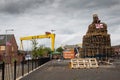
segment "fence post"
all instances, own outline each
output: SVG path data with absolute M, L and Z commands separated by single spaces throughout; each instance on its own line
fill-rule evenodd
M 32 60 L 32 71 L 33 69 L 33 58 Z
M 14 80 L 16 80 L 16 65 L 17 61 L 15 59 L 14 64 Z
M 28 60 L 28 74 L 29 72 L 29 58 Z
M 24 74 L 24 61 L 23 59 L 21 63 L 22 63 L 21 67 L 22 65 L 22 77 Z
M 5 70 L 5 62 L 3 62 L 2 65 L 2 80 L 4 80 Z
M 36 63 L 37 63 L 35 58 L 35 69 L 37 67 Z

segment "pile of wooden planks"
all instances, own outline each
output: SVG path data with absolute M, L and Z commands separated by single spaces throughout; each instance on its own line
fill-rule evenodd
M 92 23 L 88 26 L 88 29 L 86 35 L 83 36 L 83 46 L 82 44 L 83 49 L 82 50 L 84 57 L 95 57 L 101 55 L 103 57 L 104 56 L 105 57 L 106 56 L 107 57 L 111 55 L 113 51 L 111 47 L 111 43 L 110 34 L 108 34 L 107 29 L 107 25 L 104 23 L 99 22 L 101 23 L 96 23 L 94 22 Z

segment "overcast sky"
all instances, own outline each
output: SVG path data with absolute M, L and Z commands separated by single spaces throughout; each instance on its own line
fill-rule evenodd
M 92 16 L 94 13 L 98 14 L 99 17 L 101 21 L 106 23 L 108 26 L 108 34 L 112 35 L 111 36 L 111 43 L 112 45 L 116 45 L 120 44 L 120 36 L 119 38 L 120 30 L 120 0 L 0 0 L 0 32 L 1 34 L 5 34 L 5 30 L 8 29 L 14 29 L 14 31 L 9 31 L 8 34 L 15 34 L 15 37 L 19 47 L 20 43 L 19 38 L 22 37 L 32 35 L 36 35 L 43 34 L 47 31 L 55 30 L 56 36 L 55 48 L 61 45 L 62 44 L 75 44 L 82 43 L 83 34 L 84 35 L 85 35 L 88 28 L 88 26 L 92 21 Z M 39 41 L 43 44 L 48 45 L 50 41 L 45 39 L 46 40 Z M 24 42 L 28 45 L 30 43 L 28 42 Z

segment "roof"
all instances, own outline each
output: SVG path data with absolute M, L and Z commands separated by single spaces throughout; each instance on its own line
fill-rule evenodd
M 61 52 L 56 51 L 51 54 L 61 54 Z
M 10 41 L 13 36 L 14 38 L 14 34 L 9 34 L 5 35 L 7 34 L 3 34 L 1 35 L 0 36 L 0 45 L 5 45 L 6 41 L 6 37 L 7 37 L 7 41 Z
M 120 45 L 114 45 L 116 46 L 111 46 L 114 48 L 120 48 Z
M 75 45 L 65 45 L 64 48 L 75 48 L 77 46 Z

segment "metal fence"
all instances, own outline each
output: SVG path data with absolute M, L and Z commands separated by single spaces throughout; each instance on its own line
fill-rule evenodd
M 48 58 L 43 58 L 35 59 L 24 61 L 24 60 L 20 62 L 15 61 L 12 63 L 11 64 L 3 62 L 0 64 L 0 80 L 15 80 L 19 77 L 23 76 L 31 71 L 32 71 L 43 64 L 49 61 L 51 59 L 47 57 Z

